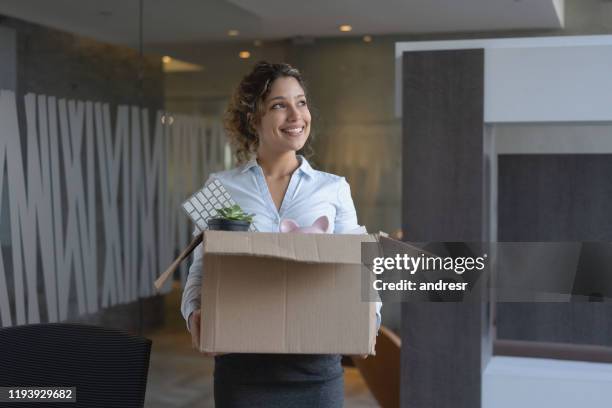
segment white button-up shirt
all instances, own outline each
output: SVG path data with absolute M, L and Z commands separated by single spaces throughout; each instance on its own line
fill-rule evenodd
M 313 169 L 304 157 L 298 156 L 301 165 L 292 175 L 280 208 L 278 211 L 270 193 L 262 169 L 254 159 L 243 165 L 231 170 L 215 173 L 210 176 L 209 180 L 216 179 L 220 181 L 236 203 L 247 213 L 256 214 L 253 221 L 259 232 L 279 232 L 281 219 L 293 219 L 299 226 L 310 226 L 319 216 L 326 215 L 330 221 L 328 233 L 347 233 L 359 228 L 356 213 L 349 186 L 345 178 Z M 203 247 L 201 243 L 195 249 L 182 299 L 181 311 L 188 324 L 191 313 L 200 307 Z M 377 325 L 380 326 L 380 311 L 382 304 L 377 302 Z

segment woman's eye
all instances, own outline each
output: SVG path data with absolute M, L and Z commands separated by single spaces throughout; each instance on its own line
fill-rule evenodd
M 278 104 L 273 104 L 271 107 L 271 109 L 280 109 L 285 108 L 285 104 L 283 103 L 276 103 Z M 308 105 L 307 104 L 306 100 L 302 100 L 298 102 L 297 101 L 297 105 L 301 107 L 304 106 Z

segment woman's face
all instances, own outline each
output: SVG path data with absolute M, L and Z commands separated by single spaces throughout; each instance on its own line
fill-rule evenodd
M 282 77 L 277 79 L 272 83 L 270 92 L 263 104 L 263 113 L 259 122 L 255 127 L 259 138 L 259 151 L 263 150 L 267 152 L 281 154 L 290 151 L 298 151 L 303 147 L 310 133 L 311 116 L 308 108 L 304 91 L 297 80 L 292 77 Z

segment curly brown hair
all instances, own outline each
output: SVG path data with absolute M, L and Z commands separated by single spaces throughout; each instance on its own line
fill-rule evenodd
M 249 160 L 257 150 L 259 144 L 259 140 L 254 125 L 259 122 L 264 113 L 263 103 L 269 94 L 273 82 L 277 79 L 283 77 L 294 77 L 307 95 L 307 91 L 304 80 L 301 74 L 297 69 L 286 63 L 269 63 L 265 61 L 260 61 L 253 67 L 252 71 L 243 78 L 235 90 L 226 110 L 224 118 L 224 125 L 227 135 L 234 150 L 234 154 L 238 163 L 243 163 Z M 311 154 L 310 136 L 302 150 Z

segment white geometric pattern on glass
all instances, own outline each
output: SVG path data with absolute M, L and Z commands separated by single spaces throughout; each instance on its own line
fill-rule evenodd
M 190 193 L 188 180 L 200 180 L 202 175 L 221 170 L 227 162 L 227 148 L 220 120 L 176 114 L 172 126 L 162 122 L 163 112 L 124 104 L 116 106 L 93 100 L 73 101 L 46 95 L 16 95 L 14 91 L 0 89 L 0 202 L 11 203 L 0 210 L 0 224 L 14 220 L 17 228 L 0 228 L 0 244 L 7 245 L 12 257 L 0 256 L 0 328 L 28 324 L 59 322 L 86 313 L 94 313 L 111 306 L 132 302 L 155 294 L 153 283 L 157 276 L 189 242 L 190 222 L 176 209 Z M 138 215 L 121 220 L 125 208 L 135 210 Z M 173 239 L 171 233 L 157 234 L 155 226 L 166 232 L 177 228 L 178 235 Z M 188 265 L 181 265 L 181 283 L 186 282 Z M 165 285 L 159 292 L 168 293 L 173 285 Z M 20 126 L 19 112 L 24 112 L 24 126 Z M 26 135 L 26 129 L 37 129 Z
M 207 219 L 217 216 L 217 209 L 235 205 L 236 203 L 219 180 L 213 179 L 200 190 L 195 193 L 181 205 L 184 210 L 195 224 L 202 231 L 208 228 Z M 249 231 L 258 231 L 252 222 Z

